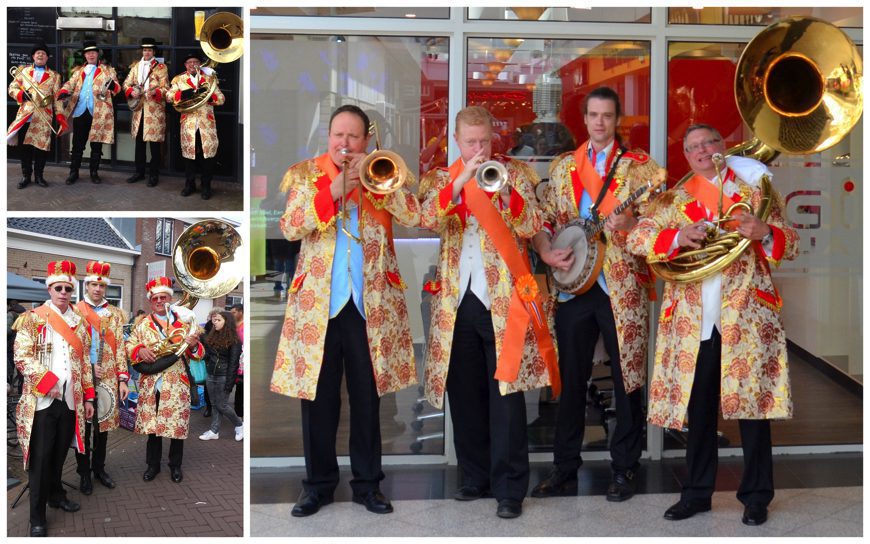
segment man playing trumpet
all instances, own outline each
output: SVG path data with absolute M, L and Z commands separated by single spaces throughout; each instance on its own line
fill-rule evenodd
M 84 283 L 86 293 L 83 299 L 76 304 L 76 308 L 85 319 L 87 331 L 91 338 L 90 358 L 92 366 L 95 387 L 99 396 L 110 390 L 117 401 L 111 404 L 111 412 L 105 420 L 97 423 L 98 427 L 94 429 L 94 420 L 86 421 L 84 438 L 85 448 L 84 454 L 76 452 L 77 471 L 80 476 L 80 490 L 85 496 L 93 492 L 91 473 L 98 482 L 110 489 L 115 487 L 115 483 L 105 469 L 106 451 L 108 432 L 119 427 L 120 420 L 118 407 L 127 397 L 129 375 L 127 371 L 127 358 L 123 343 L 123 325 L 127 322 L 123 311 L 109 303 L 105 298 L 106 288 L 110 281 L 110 264 L 98 261 L 90 261 L 87 265 Z
M 85 144 L 90 141 L 90 178 L 92 183 L 98 184 L 102 181 L 98 174 L 103 142 L 110 145 L 114 143 L 114 113 L 112 97 L 121 90 L 114 68 L 108 65 L 98 65 L 100 51 L 95 41 L 85 41 L 82 49 L 86 63 L 74 69 L 70 77 L 57 95 L 60 100 L 70 100 L 66 112 L 72 117 L 73 127 L 70 170 L 65 183 L 71 186 L 78 178 Z M 59 120 L 64 126 L 62 133 L 68 129 L 66 116 L 59 116 Z
M 211 183 L 214 170 L 215 157 L 219 144 L 213 107 L 223 105 L 226 99 L 217 85 L 214 92 L 208 102 L 194 110 L 181 114 L 181 128 L 180 133 L 183 159 L 185 159 L 185 186 L 181 192 L 181 196 L 188 196 L 196 190 L 195 178 L 198 163 L 200 166 L 202 187 L 201 198 L 205 200 L 211 199 Z M 167 99 L 171 104 L 176 105 L 207 92 L 210 82 L 216 75 L 200 68 L 200 56 L 195 52 L 187 55 L 184 60 L 186 72 L 172 78 L 171 86 Z
M 187 337 L 178 337 L 184 325 L 194 318 L 193 313 L 185 308 L 170 306 L 173 292 L 171 279 L 157 276 L 145 285 L 152 312 L 135 324 L 126 344 L 129 360 L 142 375 L 139 382 L 139 394 L 135 432 L 147 435 L 146 456 L 147 468 L 143 475 L 143 481 L 152 481 L 160 471 L 163 437 L 170 438 L 169 465 L 172 481 L 179 484 L 183 478 L 181 469 L 184 441 L 188 436 L 191 401 L 191 381 L 186 364 L 187 358 L 201 358 L 205 350 L 198 340 L 198 329 L 187 329 Z M 154 353 L 158 347 L 165 339 L 171 339 L 175 344 L 186 343 L 187 348 L 182 355 Z
M 8 89 L 8 94 L 20 105 L 15 118 L 7 130 L 7 142 L 9 146 L 21 145 L 21 160 L 22 178 L 17 185 L 18 189 L 22 189 L 31 183 L 31 175 L 35 184 L 46 187 L 47 183 L 43 176 L 47 155 L 51 145 L 51 137 L 54 130 L 52 124 L 56 111 L 59 117 L 62 110 L 61 104 L 55 97 L 61 87 L 61 75 L 46 66 L 49 48 L 43 43 L 36 43 L 31 50 L 33 66 L 18 66 Z
M 143 38 L 141 42 L 142 58 L 131 65 L 123 86 L 125 95 L 131 108 L 131 133 L 135 143 L 135 173 L 126 180 L 130 184 L 145 178 L 146 141 L 149 145 L 151 154 L 147 186 L 152 187 L 157 185 L 161 155 L 161 143 L 165 140 L 166 126 L 166 95 L 169 88 L 167 66 L 155 59 L 156 44 L 153 38 Z

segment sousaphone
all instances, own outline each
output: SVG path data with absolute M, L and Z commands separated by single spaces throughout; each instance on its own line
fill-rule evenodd
M 848 134 L 860 118 L 863 110 L 862 80 L 863 76 L 863 63 L 855 45 L 838 27 L 814 17 L 796 16 L 775 23 L 762 30 L 745 48 L 737 64 L 735 79 L 735 97 L 741 117 L 755 135 L 753 139 L 733 147 L 726 152 L 726 156 L 744 156 L 769 164 L 778 154 L 802 155 L 820 152 L 837 144 Z M 670 261 L 651 263 L 653 272 L 666 281 L 689 282 L 701 280 L 722 270 L 736 260 L 752 242 L 733 232 L 722 234 L 715 227 L 702 242 L 702 249 L 687 252 Z M 768 177 L 761 179 L 762 199 L 760 210 L 748 210 L 766 222 L 771 207 L 772 189 Z M 690 172 L 675 185 L 680 186 L 693 176 Z M 730 219 L 726 213 L 720 220 L 720 224 Z

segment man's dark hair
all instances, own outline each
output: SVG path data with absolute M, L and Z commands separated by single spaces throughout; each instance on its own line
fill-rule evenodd
M 243 313 L 244 313 L 244 308 L 243 304 L 239 303 L 237 303 L 230 306 L 231 311 L 232 310 L 237 310 Z
M 611 87 L 598 87 L 590 92 L 586 97 L 584 101 L 583 113 L 586 114 L 588 111 L 588 101 L 593 98 L 614 101 L 616 116 L 621 117 L 622 110 L 619 95 Z
M 329 121 L 329 129 L 331 132 L 331 124 L 336 116 L 342 113 L 349 112 L 359 117 L 363 121 L 364 127 L 364 136 L 367 135 L 370 128 L 370 120 L 366 113 L 360 108 L 354 105 L 343 105 L 335 110 L 332 114 Z

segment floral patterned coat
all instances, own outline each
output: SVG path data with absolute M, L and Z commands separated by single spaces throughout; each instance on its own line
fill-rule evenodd
M 166 65 L 162 63 L 158 63 L 156 59 L 152 59 L 151 66 L 147 80 L 149 84 L 149 90 L 155 90 L 155 96 L 147 99 L 142 96 L 142 88 L 140 88 L 140 99 L 141 107 L 132 112 L 131 127 L 131 134 L 135 140 L 140 128 L 140 124 L 144 122 L 143 141 L 150 142 L 164 142 L 166 132 L 166 96 L 169 90 L 168 73 Z M 130 65 L 129 71 L 123 85 L 125 96 L 129 101 L 134 88 L 139 85 L 139 60 Z
M 452 200 L 453 185 L 447 170 L 439 168 L 430 171 L 421 179 L 419 193 L 422 209 L 421 226 L 439 233 L 441 240 L 436 280 L 425 289 L 433 294 L 431 305 L 431 319 L 425 369 L 425 397 L 435 408 L 442 408 L 453 340 L 453 330 L 459 303 L 459 268 L 463 237 L 468 212 L 465 203 L 455 204 Z M 537 209 L 534 188 L 540 180 L 534 170 L 523 162 L 498 156 L 508 170 L 510 186 L 513 188 L 510 205 L 501 209 L 501 214 L 512 233 L 517 245 L 524 247 L 529 239 L 542 228 L 541 212 Z M 496 348 L 496 358 L 500 355 L 507 325 L 506 321 L 515 281 L 486 231 L 480 227 L 481 250 L 490 301 Z M 549 384 L 549 376 L 544 359 L 540 355 L 531 323 L 527 329 L 518 379 L 514 382 L 498 381 L 501 395 L 543 387 Z M 500 196 L 493 192 L 492 199 L 497 208 L 501 208 Z M 544 313 L 551 314 L 552 307 L 544 308 Z
M 140 434 L 155 434 L 162 437 L 178 439 L 186 439 L 188 434 L 191 401 L 190 394 L 190 382 L 184 366 L 184 358 L 201 358 L 205 352 L 202 344 L 198 343 L 195 349 L 188 348 L 184 356 L 166 370 L 156 374 L 142 374 L 138 382 L 139 394 L 136 421 L 134 431 Z M 126 343 L 127 356 L 134 366 L 141 362 L 137 354 L 142 347 L 153 349 L 164 337 L 153 319 L 153 314 L 149 314 L 135 324 Z M 156 407 L 157 381 L 162 377 L 159 412 Z M 173 326 L 181 326 L 178 314 L 173 312 Z
M 98 65 L 95 71 L 92 87 L 92 92 L 94 96 L 94 107 L 92 122 L 87 142 L 99 142 L 107 144 L 113 144 L 115 139 L 114 126 L 114 109 L 111 97 L 120 92 L 121 86 L 117 82 L 117 76 L 114 68 L 107 65 Z M 70 95 L 69 103 L 64 114 L 65 120 L 72 129 L 72 122 L 70 117 L 73 113 L 80 96 L 86 76 L 83 66 L 78 66 L 73 71 L 69 80 L 61 87 L 61 95 L 66 94 Z M 109 87 L 110 98 L 106 100 L 99 97 L 100 92 L 110 79 L 116 82 Z
M 781 300 L 772 280 L 769 265 L 778 266 L 782 259 L 794 259 L 798 249 L 798 234 L 783 220 L 781 196 L 774 190 L 772 210 L 767 222 L 772 230 L 774 242 L 771 256 L 766 256 L 758 242 L 753 243 L 732 263 L 721 271 L 721 408 L 725 419 L 774 419 L 791 417 L 793 411 L 787 364 L 786 339 L 780 312 Z M 684 426 L 691 392 L 702 331 L 702 281 L 680 283 L 666 281 L 659 319 L 653 377 L 649 389 L 648 420 L 655 425 L 677 429 Z M 681 187 L 657 197 L 628 239 L 628 247 L 633 253 L 645 256 L 649 262 L 665 261 L 675 256 L 668 252 L 680 228 L 704 218 L 708 212 L 703 205 Z M 755 210 L 759 208 L 761 193 L 757 180 L 751 182 L 735 177 L 739 192 L 734 200 L 749 201 Z
M 93 379 L 94 383 L 100 382 L 109 384 L 113 387 L 117 401 L 113 409 L 111 417 L 99 423 L 99 432 L 106 432 L 118 428 L 120 423 L 119 412 L 120 395 L 118 390 L 119 378 L 129 379 L 127 356 L 124 343 L 123 327 L 127 319 L 123 311 L 113 305 L 107 305 L 111 315 L 101 318 L 97 316 L 105 326 L 107 335 L 110 330 L 116 340 L 116 348 L 114 353 L 108 342 L 104 340 L 102 361 L 103 377 L 98 379 L 94 375 Z M 83 299 L 76 304 L 77 311 L 86 319 L 85 328 L 90 336 L 91 330 L 87 318 L 90 307 Z
M 28 311 L 17 320 L 13 327 L 17 332 L 14 344 L 14 360 L 16 367 L 24 378 L 22 393 L 16 409 L 17 436 L 23 455 L 24 467 L 28 467 L 30 438 L 38 399 L 44 397 L 51 389 L 57 381 L 57 376 L 40 364 L 37 353 L 37 341 L 42 330 L 48 323 L 33 311 Z M 85 446 L 83 441 L 86 420 L 85 416 L 84 401 L 94 398 L 94 392 L 89 354 L 90 350 L 90 340 L 83 319 L 71 306 L 78 322 L 72 332 L 81 340 L 83 347 L 83 354 L 81 358 L 71 346 L 69 352 L 76 425 L 74 437 L 74 444 L 78 453 L 85 453 Z
M 314 401 L 324 354 L 324 345 L 329 317 L 331 273 L 337 235 L 336 218 L 338 208 L 329 191 L 330 180 L 311 159 L 290 167 L 284 177 L 281 187 L 289 189 L 286 210 L 279 223 L 284 236 L 289 240 L 302 240 L 296 271 L 289 290 L 286 311 L 271 382 L 271 390 L 280 394 Z M 404 290 L 408 288 L 400 275 L 394 248 L 383 226 L 371 216 L 362 213 L 359 229 L 363 251 L 363 295 L 370 352 L 378 395 L 382 396 L 416 383 L 416 369 Z M 416 226 L 420 219 L 419 202 L 406 188 L 415 180 L 407 179 L 402 189 L 381 198 L 365 191 L 364 198 L 369 198 L 376 208 L 387 210 L 396 221 L 407 226 Z
M 626 392 L 630 393 L 646 384 L 646 370 L 649 310 L 647 288 L 655 284 L 644 258 L 630 254 L 626 245 L 627 232 L 605 231 L 607 241 L 602 269 L 608 289 L 618 337 L 620 363 Z M 545 225 L 551 231 L 556 230 L 579 217 L 578 205 L 582 196 L 583 186 L 578 176 L 574 153 L 566 155 L 554 168 L 546 191 L 542 208 Z M 659 168 L 655 161 L 641 150 L 623 153 L 617 164 L 610 188 L 617 200 L 624 201 L 630 194 L 655 176 Z M 644 193 L 630 209 L 636 216 L 642 213 L 648 199 L 648 193 Z
M 213 107 L 223 105 L 226 99 L 218 86 L 214 93 L 206 104 L 193 111 L 181 114 L 181 144 L 183 157 L 187 159 L 196 159 L 196 132 L 199 130 L 204 158 L 210 158 L 216 155 L 219 143 Z M 182 90 L 197 89 L 187 72 L 175 76 L 172 80 L 167 99 L 170 104 L 178 104 L 182 100 L 181 96 Z M 217 77 L 200 75 L 199 88 L 207 87 L 211 77 Z
M 37 82 L 38 88 L 47 96 L 51 96 L 53 101 L 46 107 L 44 116 L 34 115 L 35 105 L 25 97 L 24 89 L 30 87 L 25 85 L 21 75 L 13 79 L 8 88 L 8 95 L 20 105 L 15 118 L 8 128 L 7 133 L 7 143 L 13 146 L 18 145 L 17 133 L 30 118 L 30 126 L 23 142 L 24 145 L 30 145 L 47 152 L 51 146 L 51 139 L 52 135 L 51 126 L 56 112 L 63 112 L 62 104 L 56 97 L 61 85 L 61 75 L 46 67 L 41 81 Z M 33 78 L 34 66 L 18 66 L 19 71 Z

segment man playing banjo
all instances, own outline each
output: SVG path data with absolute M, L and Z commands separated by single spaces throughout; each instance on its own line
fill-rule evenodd
M 80 491 L 85 495 L 90 495 L 93 490 L 91 472 L 98 482 L 110 489 L 115 487 L 115 483 L 105 470 L 106 450 L 108 432 L 119 427 L 118 403 L 127 399 L 129 377 L 123 339 L 123 326 L 127 320 L 122 310 L 109 304 L 105 298 L 106 288 L 109 283 L 110 264 L 99 261 L 91 261 L 87 264 L 84 282 L 86 295 L 76 304 L 76 308 L 86 321 L 87 332 L 91 339 L 90 356 L 96 393 L 96 404 L 95 417 L 98 428 L 93 429 L 93 443 L 91 438 L 94 421 L 86 421 L 84 437 L 85 453 L 76 453 L 77 471 L 80 476 Z
M 648 267 L 643 260 L 630 254 L 625 247 L 627 234 L 636 224 L 637 203 L 622 213 L 615 209 L 635 191 L 658 173 L 659 167 L 648 155 L 640 151 L 629 152 L 614 138 L 621 111 L 619 96 L 611 88 L 599 87 L 587 96 L 584 107 L 584 120 L 590 138 L 554 167 L 543 203 L 544 228 L 533 239 L 534 248 L 557 276 L 571 272 L 589 276 L 577 278 L 574 285 L 560 286 L 555 321 L 560 370 L 563 386 L 558 409 L 554 445 L 554 469 L 532 491 L 532 497 L 576 495 L 584 431 L 587 384 L 591 374 L 596 343 L 600 334 L 611 363 L 617 424 L 611 440 L 612 480 L 607 492 L 607 501 L 628 500 L 636 490 L 635 476 L 642 447 L 643 420 L 641 388 L 644 384 L 648 334 L 647 288 L 652 286 Z M 599 254 L 597 238 L 589 238 L 579 226 L 580 242 L 590 240 L 585 254 L 575 250 L 576 246 L 557 249 L 558 239 L 553 239 L 554 230 L 561 231 L 578 219 L 599 223 L 605 217 L 606 245 Z M 587 257 L 604 261 L 586 265 Z M 638 200 L 647 200 L 648 190 Z

